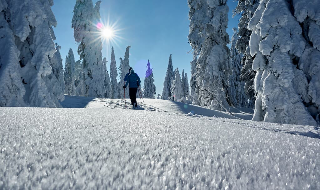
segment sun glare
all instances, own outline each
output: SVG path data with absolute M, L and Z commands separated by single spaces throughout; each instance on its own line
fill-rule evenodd
M 118 42 L 119 43 L 122 39 L 123 40 L 125 39 L 121 37 L 121 31 L 123 31 L 123 29 L 119 28 L 118 23 L 119 20 L 113 23 L 110 22 L 109 19 L 105 22 L 101 20 L 97 23 L 93 23 L 96 28 L 97 28 L 97 32 L 95 32 L 96 38 L 96 40 L 101 40 L 103 44 L 103 45 L 107 52 L 114 46 L 119 46 Z
M 102 27 L 101 30 L 101 35 L 104 40 L 109 40 L 113 39 L 114 35 L 114 30 L 112 28 L 108 27 Z

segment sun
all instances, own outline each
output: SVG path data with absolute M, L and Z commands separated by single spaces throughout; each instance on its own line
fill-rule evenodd
M 110 27 L 102 27 L 101 30 L 101 36 L 104 40 L 109 41 L 113 39 L 114 37 L 114 30 Z

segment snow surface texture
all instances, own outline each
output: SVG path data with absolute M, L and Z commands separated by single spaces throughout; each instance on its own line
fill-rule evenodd
M 95 99 L 87 105 L 93 109 L 6 108 L 0 108 L 0 176 L 0 189 L 36 188 L 49 189 L 88 189 L 92 188 L 141 189 L 288 189 L 320 189 L 320 159 L 320 140 L 319 132 L 309 126 L 285 125 L 211 117 L 192 117 L 171 112 L 160 112 L 144 110 L 135 110 L 121 109 L 121 100 L 118 108 L 113 109 L 103 105 L 117 105 L 106 102 L 118 100 Z M 171 101 L 155 100 L 148 99 L 155 105 L 165 104 Z M 71 104 L 71 96 L 65 100 Z M 87 98 L 83 98 L 84 102 L 88 102 Z

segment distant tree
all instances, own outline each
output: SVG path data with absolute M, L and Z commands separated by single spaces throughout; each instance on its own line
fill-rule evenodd
M 129 51 L 130 47 L 129 45 L 126 49 L 126 50 L 125 54 L 124 59 L 120 58 L 120 65 L 119 69 L 120 79 L 118 86 L 119 86 L 119 90 L 121 91 L 119 93 L 120 95 L 123 90 L 124 80 L 125 76 L 129 71 L 130 66 L 129 63 L 129 54 L 130 56 Z M 129 98 L 129 88 L 127 85 L 126 92 L 127 92 L 125 96 L 125 98 Z
M 117 80 L 118 73 L 117 72 L 116 62 L 115 58 L 114 49 L 112 46 L 111 60 L 110 67 L 110 74 L 111 90 L 111 97 L 109 97 L 113 99 L 120 98 L 119 92 L 119 88 Z
M 107 98 L 111 98 L 112 92 L 111 88 L 111 84 L 109 74 L 107 70 L 107 61 L 105 57 L 102 62 L 103 64 L 103 71 L 105 74 L 104 73 L 105 78 L 104 83 L 105 93 L 104 97 Z
M 73 52 L 71 48 L 70 48 L 67 57 L 66 55 L 65 68 L 64 73 L 65 89 L 65 93 L 69 95 L 74 95 L 75 91 L 75 87 L 74 83 L 75 79 L 75 60 Z
M 189 86 L 187 74 L 186 72 L 185 74 L 183 69 L 182 74 L 182 79 L 181 83 L 182 81 L 183 93 L 183 97 L 188 98 L 189 98 Z
M 150 63 L 148 59 L 147 67 L 146 76 L 145 75 L 144 86 L 144 97 L 146 98 L 150 98 L 154 99 L 155 97 L 156 92 L 156 88 L 154 84 L 153 71 L 150 67 Z
M 162 99 L 166 100 L 172 97 L 171 90 L 171 85 L 174 78 L 174 75 L 172 61 L 172 56 L 170 53 L 168 66 L 165 78 L 163 91 L 162 94 Z
M 182 99 L 184 94 L 183 92 L 183 88 L 182 84 L 181 79 L 178 68 L 176 68 L 174 72 L 175 73 L 175 77 L 173 81 L 172 82 L 171 90 L 174 101 L 180 101 L 181 97 Z
M 85 92 L 84 87 L 85 87 L 84 80 L 83 65 L 82 65 L 80 60 L 79 60 L 75 62 L 75 71 L 74 75 L 73 79 L 74 77 L 74 82 L 75 90 L 74 95 L 79 96 L 84 96 L 82 95 L 86 93 Z
M 236 41 L 237 43 L 239 37 L 237 28 L 233 28 L 234 33 L 232 37 L 231 43 L 229 64 L 230 68 L 228 74 L 228 85 L 227 94 L 230 102 L 232 106 L 237 107 L 248 107 L 248 103 L 249 97 L 246 95 L 245 90 L 245 82 L 241 80 L 241 76 L 240 78 L 241 73 L 242 65 L 241 66 L 242 55 L 236 48 Z

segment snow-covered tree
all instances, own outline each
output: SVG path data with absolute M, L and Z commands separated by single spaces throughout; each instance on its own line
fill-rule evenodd
M 111 90 L 111 97 L 109 97 L 113 99 L 118 98 L 120 98 L 119 92 L 118 88 L 119 90 L 117 79 L 118 74 L 117 71 L 115 56 L 114 52 L 114 48 L 112 47 L 111 59 L 110 68 L 110 74 Z
M 174 75 L 172 61 L 172 54 L 170 54 L 169 59 L 169 61 L 166 74 L 165 78 L 163 91 L 162 94 L 162 99 L 167 100 L 167 99 L 171 99 L 172 98 L 171 89 L 172 82 L 175 76 Z
M 103 97 L 105 92 L 104 91 L 104 76 L 100 74 L 103 69 L 102 60 L 102 42 L 98 35 L 97 37 L 98 28 L 93 24 L 100 20 L 100 5 L 101 1 L 98 1 L 94 8 L 93 5 L 92 0 L 77 0 L 74 9 L 74 13 L 72 21 L 72 26 L 74 29 L 74 37 L 76 41 L 80 43 L 78 50 L 83 67 L 84 85 L 84 96 L 97 97 Z
M 21 68 L 19 62 L 20 61 L 19 56 L 20 53 L 15 43 L 15 38 L 14 34 L 9 25 L 6 19 L 4 10 L 7 9 L 7 5 L 5 1 L 0 1 L 0 106 L 26 106 L 25 102 L 23 98 L 26 92 L 22 79 L 21 72 Z
M 0 80 L 10 80 L 11 86 L 0 87 L 0 88 L 11 92 L 2 92 L 1 105 L 14 106 L 23 105 L 21 98 L 22 94 L 24 103 L 29 106 L 46 107 L 60 107 L 59 99 L 60 101 L 64 98 L 57 92 L 53 92 L 50 85 L 52 80 L 57 80 L 56 75 L 52 75 L 51 59 L 56 51 L 54 42 L 55 38 L 52 26 L 56 26 L 57 23 L 51 9 L 53 1 L 24 0 L 22 4 L 20 0 L 2 1 L 0 2 L 1 16 L 1 21 L 4 28 L 1 28 L 2 32 L 8 37 L 7 41 L 10 46 L 2 50 L 3 54 L 10 53 L 10 57 L 1 59 L 1 69 L 3 73 Z M 17 68 L 16 64 L 18 60 L 20 68 L 13 73 L 13 68 Z M 16 38 L 12 42 L 12 35 Z M 17 83 L 20 77 L 21 83 Z M 17 101 L 13 105 L 12 101 Z M 4 85 L 10 82 L 5 82 Z M 52 78 L 48 77 L 50 74 Z
M 75 60 L 73 52 L 71 48 L 70 48 L 67 57 L 66 55 L 65 68 L 64 73 L 65 89 L 65 93 L 69 95 L 73 95 L 75 90 L 75 84 L 74 86 L 75 76 Z
M 243 54 L 242 58 L 241 63 L 242 61 L 241 79 L 245 84 L 245 92 L 248 98 L 248 102 L 246 106 L 247 107 L 254 107 L 255 98 L 254 85 L 255 72 L 252 68 L 253 58 L 250 54 L 250 49 L 249 42 L 250 36 L 252 32 L 248 28 L 248 24 L 252 17 L 259 4 L 259 0 L 238 0 L 238 4 L 235 10 L 234 11 L 234 15 L 238 14 L 242 14 L 238 24 L 239 31 L 238 32 L 239 38 L 238 38 L 236 43 L 236 47 L 239 53 Z
M 189 98 L 189 86 L 187 74 L 186 72 L 185 74 L 183 69 L 182 74 L 182 79 L 181 83 L 182 81 L 183 93 L 183 97 L 188 98 Z
M 200 105 L 196 91 L 198 92 L 196 88 L 197 85 L 196 80 L 196 70 L 197 56 L 195 52 L 194 51 L 193 59 L 190 64 L 191 64 L 191 74 L 190 85 L 191 93 L 190 91 L 190 96 L 192 103 L 192 104 L 199 105 Z
M 75 90 L 73 95 L 80 96 L 84 96 L 85 92 L 84 87 L 85 86 L 84 82 L 84 78 L 83 67 L 80 60 L 79 60 L 75 62 L 75 67 L 74 78 L 73 76 L 74 80 L 74 86 Z
M 237 51 L 236 47 L 236 43 L 239 39 L 238 32 L 237 28 L 233 28 L 234 33 L 232 37 L 231 43 L 229 65 L 230 67 L 228 75 L 228 87 L 227 92 L 229 100 L 232 106 L 239 107 L 248 107 L 248 99 L 246 94 L 244 91 L 244 87 L 245 85 L 240 76 L 241 74 L 241 66 L 242 54 Z
M 297 78 L 296 78 L 295 82 L 296 90 L 301 97 L 302 95 L 303 104 L 307 107 L 308 111 L 313 118 L 320 124 L 320 64 L 320 14 L 319 9 L 320 5 L 320 1 L 316 0 L 311 0 L 307 3 L 303 1 L 295 0 L 293 2 L 294 11 L 294 15 L 302 28 L 302 35 L 306 41 L 306 45 L 305 50 L 300 59 L 298 64 L 300 70 L 302 70 L 308 82 L 307 86 L 304 78 L 303 82 Z
M 155 97 L 156 92 L 156 88 L 154 84 L 153 71 L 150 67 L 150 63 L 148 59 L 147 67 L 146 76 L 145 75 L 144 86 L 144 97 L 146 98 L 150 98 L 154 99 Z
M 193 49 L 197 59 L 194 67 L 197 71 L 193 71 L 192 82 L 192 87 L 197 95 L 198 101 L 202 106 L 208 106 L 214 109 L 225 109 L 229 106 L 226 95 L 227 83 L 225 76 L 225 73 L 228 67 L 228 56 L 229 52 L 227 45 L 229 38 L 226 31 L 228 20 L 227 12 L 228 12 L 227 0 L 214 0 L 210 1 L 198 0 L 188 0 L 190 9 L 189 14 L 190 23 L 189 42 Z
M 312 125 L 316 125 L 315 117 L 319 111 L 317 104 L 319 97 L 320 88 L 319 83 L 319 74 L 314 74 L 320 71 L 320 55 L 317 49 L 320 29 L 313 31 L 314 27 L 319 29 L 320 17 L 315 15 L 320 4 L 317 0 L 310 1 L 306 4 L 304 1 L 270 0 L 262 0 L 254 15 L 249 23 L 249 28 L 252 32 L 250 39 L 250 54 L 254 59 L 252 67 L 256 71 L 255 84 L 255 90 L 257 94 L 255 105 L 255 110 L 253 120 L 281 123 Z M 303 28 L 304 24 L 308 25 L 308 32 Z
M 173 98 L 174 101 L 180 101 L 184 96 L 183 88 L 180 75 L 178 68 L 176 68 L 174 72 L 175 76 L 174 80 L 172 82 L 171 91 Z
M 51 74 L 46 76 L 46 81 L 47 85 L 49 88 L 48 89 L 52 97 L 51 99 L 57 102 L 54 103 L 57 105 L 61 104 L 59 103 L 64 100 L 64 88 L 65 88 L 64 84 L 64 80 L 63 69 L 62 60 L 60 52 L 61 46 L 60 47 L 57 43 L 56 45 L 56 51 L 53 56 L 52 58 L 49 58 L 50 62 L 51 70 L 52 68 L 52 72 Z
M 106 74 L 104 74 L 105 78 L 104 83 L 105 89 L 105 93 L 104 97 L 109 98 L 110 98 L 112 93 L 111 88 L 111 86 L 109 74 L 107 68 L 107 61 L 105 57 L 102 62 L 103 63 L 103 67 L 104 71 L 102 71 Z
M 124 80 L 125 76 L 129 71 L 130 67 L 129 62 L 129 51 L 130 47 L 129 45 L 126 49 L 126 50 L 125 54 L 124 59 L 120 58 L 120 65 L 119 69 L 120 73 L 119 72 L 120 78 L 120 80 L 118 85 L 120 90 L 119 94 L 121 94 L 121 91 L 123 91 Z M 127 93 L 125 94 L 125 98 L 129 98 L 129 86 L 127 86 L 126 91 Z

